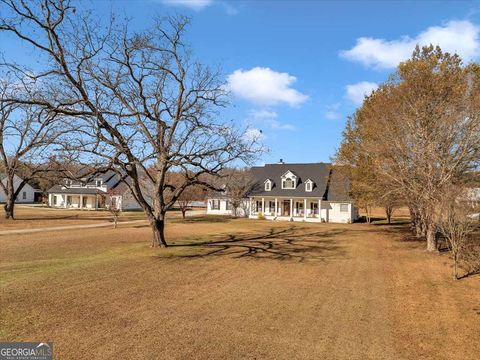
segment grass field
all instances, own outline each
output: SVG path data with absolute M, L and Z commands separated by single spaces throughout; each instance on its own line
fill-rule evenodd
M 0 338 L 4 341 L 54 341 L 55 359 L 316 359 L 477 359 L 480 352 L 480 279 L 477 275 L 454 283 L 447 255 L 432 255 L 424 252 L 424 244 L 406 238 L 405 226 L 316 224 L 199 217 L 185 220 L 172 220 L 167 227 L 167 237 L 172 245 L 167 249 L 152 250 L 148 247 L 150 232 L 146 225 L 123 225 L 118 229 L 106 228 L 0 237 Z
M 84 210 L 68 209 L 57 209 L 17 205 L 15 208 L 15 220 L 7 219 L 3 216 L 3 207 L 0 212 L 0 230 L 7 230 L 49 227 L 102 223 L 107 222 L 112 220 L 112 215 L 107 211 Z M 123 213 L 118 221 L 127 221 L 145 219 L 144 212 L 128 211 Z

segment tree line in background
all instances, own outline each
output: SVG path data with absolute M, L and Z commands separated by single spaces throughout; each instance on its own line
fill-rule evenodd
M 0 33 L 14 37 L 38 57 L 38 63 L 34 69 L 6 58 L 0 64 L 0 78 L 5 80 L 1 101 L 2 117 L 15 124 L 22 124 L 26 130 L 20 130 L 18 136 L 7 135 L 11 141 L 18 143 L 24 150 L 2 154 L 7 172 L 14 174 L 21 161 L 25 164 L 39 164 L 38 158 L 50 152 L 92 167 L 98 171 L 113 169 L 126 178 L 125 184 L 146 214 L 152 229 L 152 247 L 167 246 L 164 234 L 165 213 L 195 186 L 213 190 L 221 190 L 209 179 L 220 175 L 233 162 L 249 163 L 259 152 L 258 138 L 247 137 L 244 129 L 239 128 L 231 121 L 223 120 L 220 111 L 227 103 L 227 95 L 221 74 L 196 60 L 183 38 L 190 19 L 183 17 L 155 18 L 152 26 L 142 31 L 132 31 L 127 20 L 113 17 L 105 22 L 87 11 L 81 11 L 68 0 L 44 0 L 36 2 L 0 1 Z M 13 193 L 7 180 L 6 194 Z M 18 114 L 8 113 L 11 106 Z M 27 137 L 33 145 L 25 146 Z
M 410 211 L 413 231 L 418 238 L 425 238 L 427 251 L 438 251 L 438 233 L 443 234 L 453 250 L 455 265 L 458 259 L 458 252 L 472 235 L 475 228 L 472 217 L 479 211 L 472 192 L 475 187 L 479 188 L 480 136 L 480 66 L 476 64 L 463 65 L 459 56 L 442 52 L 440 48 L 431 46 L 421 48 L 417 46 L 412 58 L 400 64 L 388 80 L 364 100 L 363 104 L 348 121 L 341 145 L 336 155 L 336 162 L 342 166 L 351 180 L 352 194 L 359 207 L 366 209 L 367 217 L 372 206 L 383 206 L 389 218 L 393 209 L 401 205 L 407 205 Z

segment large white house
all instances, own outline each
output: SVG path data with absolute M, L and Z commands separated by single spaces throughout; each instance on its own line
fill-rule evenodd
M 38 198 L 42 191 L 36 189 L 27 182 L 23 187 L 15 200 L 15 203 L 32 203 L 38 200 Z M 14 174 L 14 189 L 17 190 L 23 179 Z M 0 203 L 6 202 L 6 194 L 0 186 Z M 2 180 L 1 179 L 2 183 L 6 185 L 6 178 L 3 176 L 1 176 Z
M 124 210 L 133 210 L 140 209 L 139 205 L 136 201 L 128 188 L 117 173 L 111 170 L 91 178 L 84 177 L 79 180 L 64 179 L 62 184 L 55 185 L 48 190 L 49 198 L 49 206 L 61 208 L 94 209 L 98 209 L 105 208 L 107 204 Z
M 357 210 L 353 205 L 352 200 L 348 194 L 348 182 L 335 171 L 329 163 L 288 164 L 279 163 L 277 164 L 268 164 L 264 166 L 251 168 L 251 173 L 253 180 L 253 185 L 240 212 L 245 211 L 250 218 L 264 218 L 272 220 L 349 223 L 355 221 L 358 216 Z M 209 197 L 207 207 L 207 214 L 228 215 L 233 214 L 227 194 Z

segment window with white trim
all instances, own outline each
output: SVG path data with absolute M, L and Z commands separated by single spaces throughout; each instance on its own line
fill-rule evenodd
M 96 185 L 97 187 L 101 187 L 103 183 L 103 181 L 101 180 L 96 180 Z
M 269 180 L 268 179 L 265 183 L 265 191 L 271 191 L 272 185 L 271 181 Z
M 220 210 L 220 200 L 212 200 L 211 203 L 211 209 L 214 210 Z
M 305 184 L 305 191 L 307 192 L 311 192 L 313 189 L 313 181 L 309 180 L 307 180 Z
M 348 212 L 349 204 L 347 203 L 341 203 L 340 206 L 340 212 Z
M 295 189 L 295 186 L 296 180 L 291 178 L 286 178 L 282 180 L 282 189 Z

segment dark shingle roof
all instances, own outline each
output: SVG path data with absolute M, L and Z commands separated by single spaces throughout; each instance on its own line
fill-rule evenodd
M 97 194 L 102 192 L 102 191 L 96 188 L 74 187 L 67 187 L 69 188 L 59 185 L 55 185 L 49 189 L 48 193 L 72 194 L 93 194 L 91 195 Z
M 251 172 L 254 179 L 254 185 L 252 190 L 248 196 L 268 196 L 291 197 L 313 197 L 333 201 L 352 201 L 348 195 L 348 182 L 343 177 L 339 176 L 329 163 L 306 163 L 302 164 L 267 164 L 261 167 L 252 167 Z M 281 189 L 281 176 L 290 171 L 298 177 L 295 189 Z M 271 191 L 265 191 L 264 183 L 266 179 L 270 179 L 274 182 Z M 314 186 L 311 192 L 305 191 L 305 182 L 309 179 L 314 182 Z

